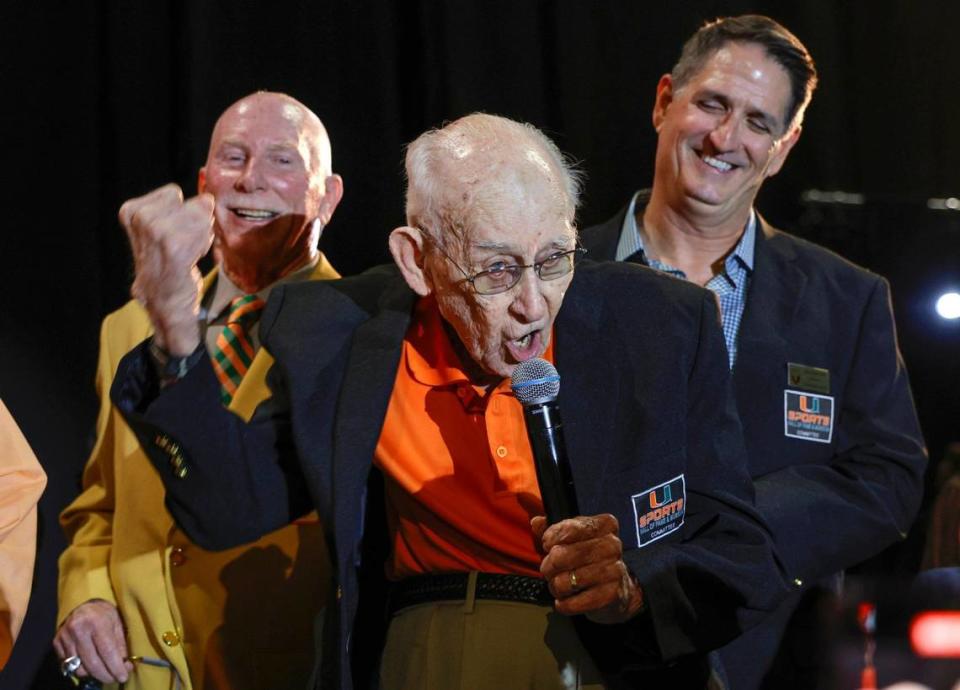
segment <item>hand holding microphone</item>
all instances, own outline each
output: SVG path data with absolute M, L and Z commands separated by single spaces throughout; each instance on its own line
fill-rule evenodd
M 560 378 L 555 366 L 541 359 L 530 359 L 518 365 L 513 374 L 511 384 L 516 397 L 524 407 L 524 415 L 546 517 L 534 517 L 531 526 L 546 555 L 541 564 L 541 571 L 556 601 L 555 610 L 566 615 L 584 614 L 597 623 L 618 623 L 630 619 L 643 609 L 642 591 L 622 560 L 623 551 L 617 519 L 611 514 L 581 517 L 563 433 L 563 425 L 557 401 Z

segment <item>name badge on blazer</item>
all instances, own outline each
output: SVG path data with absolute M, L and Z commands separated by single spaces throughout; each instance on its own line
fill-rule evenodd
M 830 394 L 830 373 L 828 369 L 788 362 L 787 367 L 787 386 L 794 389 L 799 388 L 826 395 Z
M 638 547 L 643 547 L 679 529 L 684 522 L 686 498 L 685 493 L 685 476 L 681 474 L 675 478 L 631 496 L 633 506 Z

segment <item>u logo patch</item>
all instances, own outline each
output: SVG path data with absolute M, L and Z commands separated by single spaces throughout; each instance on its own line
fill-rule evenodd
M 831 442 L 834 420 L 834 400 L 833 396 L 819 395 L 791 390 L 784 390 L 784 432 L 787 437 L 816 442 L 827 443 Z
M 635 519 L 637 545 L 642 547 L 678 529 L 683 525 L 686 505 L 685 488 L 685 479 L 683 473 L 675 478 L 631 496 Z

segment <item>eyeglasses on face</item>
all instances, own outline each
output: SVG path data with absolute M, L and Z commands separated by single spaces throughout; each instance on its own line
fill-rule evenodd
M 553 253 L 541 261 L 526 265 L 498 262 L 486 269 L 469 275 L 457 262 L 453 260 L 432 236 L 424 231 L 424 236 L 428 238 L 447 259 L 463 274 L 465 279 L 477 294 L 490 295 L 506 292 L 512 288 L 520 281 L 524 270 L 532 268 L 540 280 L 547 281 L 558 279 L 572 272 L 576 264 L 588 251 L 584 248 L 579 246 L 572 249 Z

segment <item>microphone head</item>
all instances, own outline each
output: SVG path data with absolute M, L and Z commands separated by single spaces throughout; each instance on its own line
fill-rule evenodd
M 535 358 L 521 362 L 515 369 L 511 378 L 511 387 L 517 399 L 525 406 L 545 403 L 554 401 L 558 396 L 560 384 L 560 377 L 555 367 L 544 359 Z

